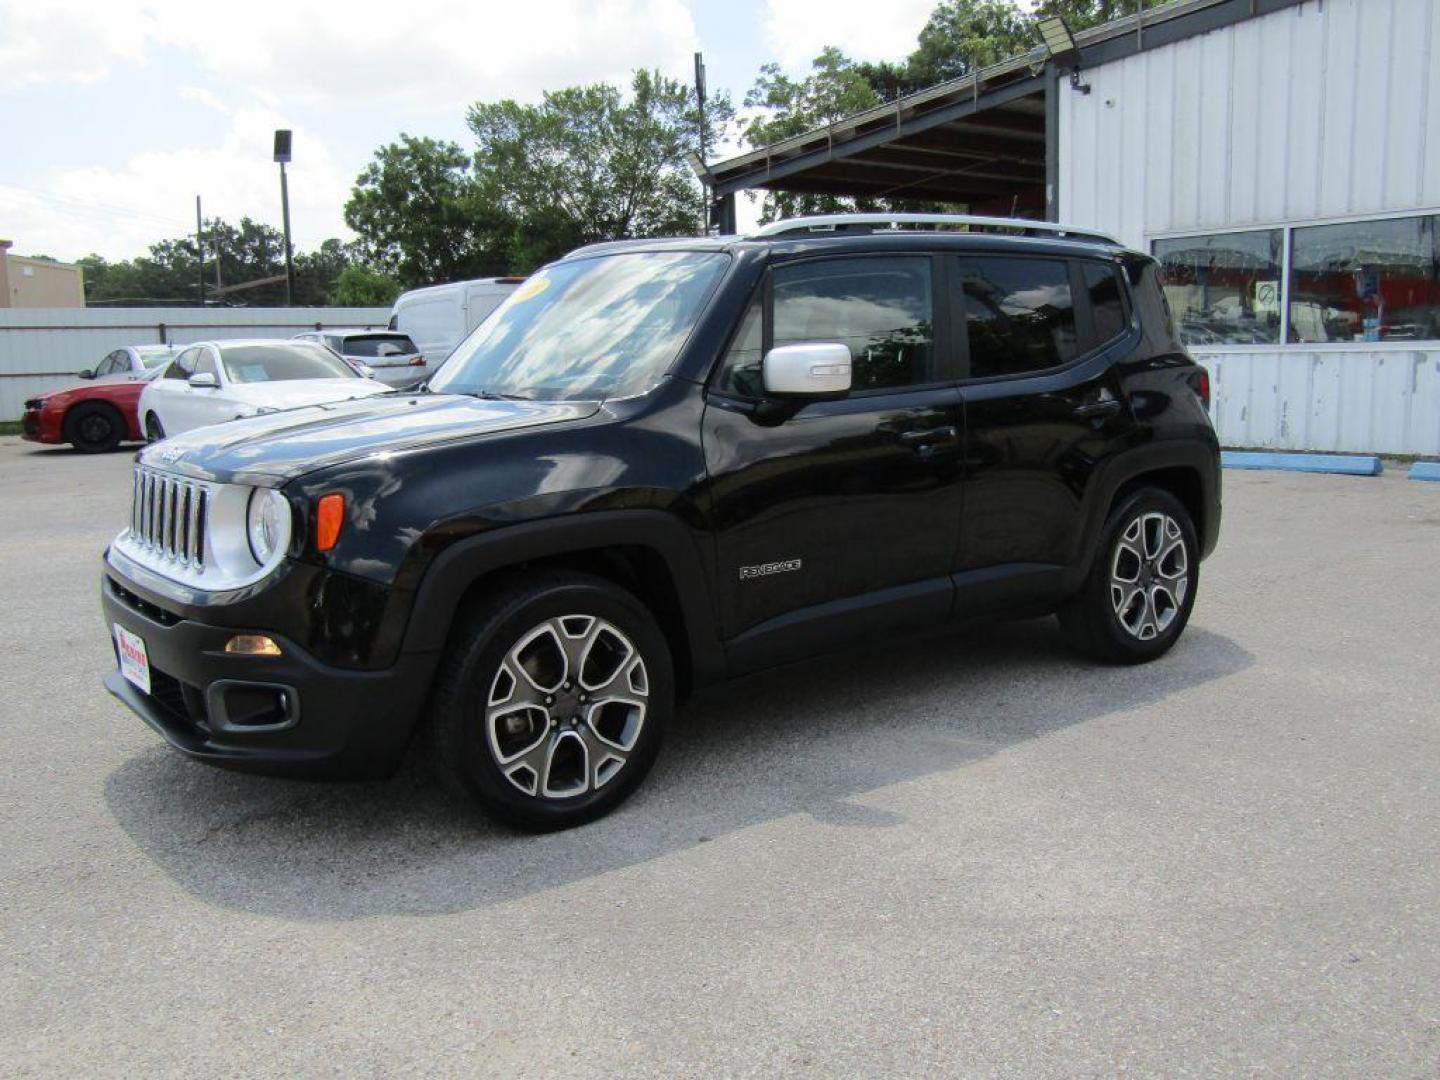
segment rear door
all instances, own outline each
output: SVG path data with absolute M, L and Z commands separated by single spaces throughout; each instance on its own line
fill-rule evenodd
M 721 621 L 735 671 L 764 666 L 891 628 L 947 619 L 953 592 L 949 576 L 958 536 L 961 489 L 959 448 L 962 417 L 957 388 L 946 364 L 948 323 L 937 320 L 935 296 L 944 263 L 926 253 L 810 258 L 774 266 L 751 303 L 709 388 L 703 430 L 717 558 Z M 800 342 L 844 342 L 852 353 L 853 389 L 844 399 L 792 404 L 765 398 L 760 361 L 769 347 Z
M 1044 594 L 1056 586 L 1057 568 L 1072 564 L 1079 555 L 1084 505 L 1098 464 L 1128 443 L 1136 428 L 1113 367 L 1138 337 L 1115 263 L 1101 259 L 1081 259 L 1042 255 L 1004 255 L 988 253 L 955 256 L 952 266 L 965 377 L 961 387 L 965 411 L 965 509 L 956 565 L 962 587 L 958 613 L 967 615 L 965 584 L 1013 579 L 1018 589 Z

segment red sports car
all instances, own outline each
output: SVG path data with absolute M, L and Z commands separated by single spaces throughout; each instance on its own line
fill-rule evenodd
M 93 453 L 111 450 L 124 441 L 143 441 L 144 436 L 138 422 L 137 409 L 140 396 L 149 381 L 162 373 L 165 364 L 130 378 L 114 381 L 96 381 L 79 383 L 29 399 L 24 403 L 23 438 L 42 443 L 70 443 L 80 452 Z

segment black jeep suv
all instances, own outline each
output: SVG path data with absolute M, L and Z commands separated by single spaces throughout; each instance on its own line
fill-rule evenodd
M 1016 221 L 1004 232 L 919 227 L 915 219 L 854 215 L 781 223 L 750 237 L 605 243 L 580 250 L 534 274 L 458 348 L 422 391 L 266 415 L 198 430 L 145 448 L 135 467 L 132 520 L 104 555 L 102 601 L 120 665 L 105 685 L 183 753 L 222 766 L 295 775 L 364 776 L 391 771 L 416 735 L 442 774 L 510 823 L 539 830 L 583 822 L 619 804 L 649 770 L 677 700 L 697 685 L 947 621 L 1057 614 L 1068 639 L 1092 657 L 1126 664 L 1160 657 L 1183 632 L 1220 520 L 1218 445 L 1207 415 L 1208 378 L 1180 346 L 1152 260 L 1101 237 Z

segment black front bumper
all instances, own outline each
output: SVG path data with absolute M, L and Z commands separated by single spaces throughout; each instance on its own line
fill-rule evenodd
M 261 626 L 242 630 L 183 618 L 136 595 L 111 577 L 112 570 L 102 575 L 102 608 L 113 642 L 116 623 L 143 639 L 151 671 L 150 694 L 124 679 L 117 668 L 105 678 L 105 687 L 185 755 L 222 767 L 265 774 L 338 779 L 376 778 L 391 774 L 399 763 L 423 707 L 437 660 L 437 653 L 401 654 L 392 666 L 377 670 L 343 669 L 322 664 L 289 639 Z M 283 713 L 250 726 L 230 695 L 269 693 L 284 703 Z M 281 645 L 281 657 L 263 657 L 225 653 L 225 644 L 234 634 L 265 633 Z

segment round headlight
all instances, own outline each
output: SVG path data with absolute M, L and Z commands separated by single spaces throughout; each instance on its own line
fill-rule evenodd
M 247 517 L 247 535 L 252 555 L 261 566 L 266 566 L 277 560 L 287 547 L 291 529 L 291 511 L 287 500 L 277 489 L 258 488 L 250 496 Z

